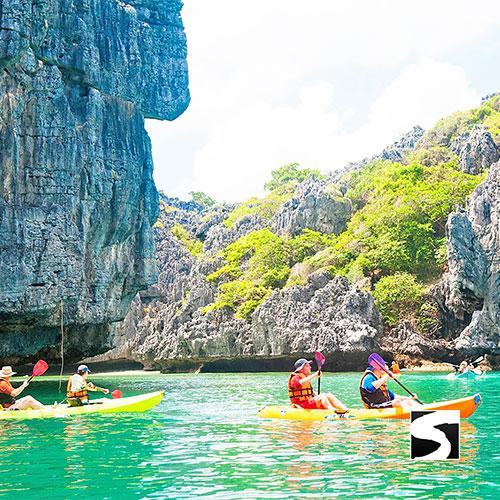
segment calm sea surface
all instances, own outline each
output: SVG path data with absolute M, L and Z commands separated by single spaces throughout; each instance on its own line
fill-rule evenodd
M 469 420 L 461 420 L 461 461 L 419 462 L 409 460 L 409 423 L 405 421 L 370 421 L 289 422 L 258 419 L 254 414 L 263 406 L 286 401 L 287 373 L 162 375 L 153 373 L 122 376 L 94 376 L 93 380 L 102 386 L 121 390 L 124 396 L 159 390 L 166 390 L 166 398 L 157 408 L 145 414 L 96 416 L 17 422 L 0 421 L 0 497 L 21 498 L 210 498 L 224 499 L 247 498 L 500 498 L 500 430 L 498 426 L 500 373 L 490 373 L 474 381 L 447 380 L 443 374 L 427 373 L 404 375 L 402 379 L 425 401 L 452 399 L 479 392 L 485 402 Z M 350 405 L 359 406 L 357 385 L 359 373 L 325 374 L 321 389 L 333 392 Z M 46 404 L 62 399 L 56 377 L 45 377 L 32 383 L 28 391 Z

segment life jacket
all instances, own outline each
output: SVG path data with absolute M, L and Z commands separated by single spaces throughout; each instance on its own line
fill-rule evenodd
M 7 408 L 15 404 L 16 400 L 15 397 L 8 394 L 0 389 L 0 406 L 6 408 Z
M 388 389 L 386 383 L 380 386 L 379 388 L 372 392 L 370 392 L 363 387 L 363 383 L 365 378 L 369 375 L 373 375 L 377 378 L 371 369 L 366 369 L 360 381 L 359 387 L 360 389 L 361 399 L 366 409 L 367 408 L 390 407 L 389 402 L 390 404 L 391 400 Z
M 314 397 L 314 394 L 310 382 L 303 385 L 299 389 L 291 387 L 292 378 L 298 375 L 301 379 L 307 376 L 302 373 L 295 373 L 295 372 L 290 375 L 288 382 L 288 394 L 290 398 L 292 403 L 296 403 L 300 401 L 306 401 Z
M 68 381 L 67 388 L 67 392 L 66 397 L 69 399 L 79 398 L 80 399 L 84 398 L 88 398 L 88 391 L 87 389 L 83 389 L 78 391 L 71 391 L 72 377 L 70 377 Z

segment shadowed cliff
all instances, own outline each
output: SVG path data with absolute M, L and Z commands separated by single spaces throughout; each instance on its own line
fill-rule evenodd
M 43 2 L 20 0 L 0 4 L 0 357 L 28 356 L 59 341 L 60 304 L 63 300 L 68 355 L 78 356 L 101 351 L 106 348 L 106 331 L 109 323 L 123 318 L 133 297 L 156 280 L 154 242 L 151 227 L 158 215 L 158 196 L 152 178 L 151 144 L 144 128 L 144 117 L 174 120 L 189 104 L 185 35 L 180 15 L 182 4 L 179 0 L 143 0 L 123 2 L 112 0 L 50 0 Z

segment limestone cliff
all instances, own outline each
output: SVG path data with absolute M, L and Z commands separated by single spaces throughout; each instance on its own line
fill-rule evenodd
M 458 324 L 465 326 L 454 342 L 456 348 L 466 354 L 483 354 L 485 351 L 496 355 L 500 354 L 500 161 L 491 166 L 487 178 L 484 183 L 477 187 L 468 200 L 467 208 L 453 213 L 449 217 L 447 228 L 449 264 L 449 271 L 440 286 L 443 310 Z
M 58 340 L 59 304 L 64 302 L 68 352 L 77 355 L 99 352 L 105 347 L 107 324 L 123 318 L 136 293 L 154 282 L 156 275 L 153 233 L 150 227 L 158 215 L 158 197 L 152 178 L 151 145 L 144 128 L 144 117 L 172 120 L 184 111 L 189 102 L 186 56 L 186 42 L 180 15 L 182 4 L 179 0 L 46 0 L 13 0 L 0 3 L 0 331 L 0 357 L 29 355 Z

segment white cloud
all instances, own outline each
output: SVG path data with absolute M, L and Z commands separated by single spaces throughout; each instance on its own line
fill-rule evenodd
M 241 107 L 233 114 L 216 121 L 212 127 L 210 139 L 196 154 L 194 160 L 194 183 L 196 189 L 204 189 L 217 198 L 232 201 L 241 200 L 250 195 L 262 192 L 262 185 L 272 169 L 289 162 L 296 161 L 302 165 L 327 171 L 342 167 L 345 163 L 376 153 L 414 125 L 430 126 L 440 117 L 461 108 L 472 107 L 478 103 L 480 97 L 471 89 L 462 69 L 450 64 L 427 59 L 404 69 L 371 106 L 368 120 L 365 124 L 349 132 L 344 131 L 342 124 L 342 115 L 335 106 L 333 86 L 325 81 L 301 88 L 298 103 L 293 106 L 273 106 L 267 101 L 252 102 L 252 106 Z
M 378 151 L 415 123 L 428 127 L 441 115 L 477 104 L 478 98 L 461 67 L 447 62 L 449 54 L 497 29 L 500 23 L 500 10 L 496 2 L 482 1 L 481 6 L 467 1 L 418 2 L 411 9 L 406 2 L 394 1 L 333 2 L 329 0 L 306 2 L 302 0 L 254 0 L 250 2 L 227 0 L 187 0 L 183 14 L 188 40 L 192 102 L 185 114 L 173 123 L 149 122 L 148 127 L 152 137 L 157 184 L 167 192 L 184 195 L 191 189 L 200 189 L 219 199 L 240 200 L 260 191 L 271 170 L 287 162 L 298 161 L 303 165 L 328 170 Z M 366 99 L 361 108 L 355 97 L 360 95 Z

